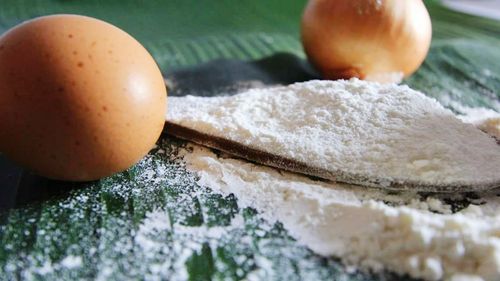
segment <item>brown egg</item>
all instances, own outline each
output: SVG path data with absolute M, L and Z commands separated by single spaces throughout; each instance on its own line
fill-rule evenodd
M 0 151 L 13 160 L 39 174 L 53 179 L 77 181 L 95 180 L 126 169 L 141 159 L 153 147 L 163 128 L 166 109 L 166 89 L 162 75 L 154 60 L 143 46 L 128 34 L 112 25 L 93 18 L 74 15 L 54 15 L 39 18 L 23 23 L 6 32 L 0 39 Z

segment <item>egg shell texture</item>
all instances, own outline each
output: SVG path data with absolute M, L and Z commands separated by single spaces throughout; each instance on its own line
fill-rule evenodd
M 15 161 L 49 178 L 80 181 L 97 179 L 124 170 L 142 158 L 152 147 L 162 131 L 166 106 L 166 89 L 162 75 L 154 60 L 143 46 L 128 34 L 112 25 L 93 18 L 73 15 L 58 15 L 39 18 L 24 23 L 10 30 L 0 38 L 0 150 Z

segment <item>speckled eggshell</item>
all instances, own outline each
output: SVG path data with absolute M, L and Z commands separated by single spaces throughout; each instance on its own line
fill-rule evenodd
M 13 160 L 39 174 L 53 179 L 77 181 L 95 180 L 126 169 L 141 159 L 153 147 L 163 128 L 166 109 L 166 89 L 162 75 L 154 60 L 141 44 L 125 32 L 110 24 L 90 17 L 71 15 L 54 15 L 39 18 L 23 23 L 6 32 L 0 39 L 0 151 Z

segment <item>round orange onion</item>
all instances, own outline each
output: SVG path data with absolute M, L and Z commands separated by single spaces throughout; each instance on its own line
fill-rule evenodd
M 410 75 L 417 70 L 424 60 L 429 50 L 432 34 L 431 20 L 422 0 L 309 0 L 303 15 L 301 28 L 303 46 L 310 61 L 326 79 L 345 79 L 355 77 L 362 79 L 383 82 L 394 82 Z

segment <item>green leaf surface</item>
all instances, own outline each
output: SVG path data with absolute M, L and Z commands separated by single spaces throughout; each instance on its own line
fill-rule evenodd
M 350 271 L 336 259 L 321 257 L 295 242 L 279 223 L 274 224 L 261 220 L 254 209 L 239 209 L 237 199 L 232 195 L 224 197 L 196 184 L 196 175 L 187 172 L 182 162 L 175 157 L 185 143 L 163 136 L 158 147 L 139 163 L 125 172 L 100 181 L 76 186 L 71 184 L 50 182 L 41 190 L 57 196 L 33 202 L 19 202 L 18 206 L 0 214 L 0 280 L 143 280 L 238 280 L 254 278 L 258 280 L 410 280 L 387 272 L 375 274 Z M 210 70 L 220 74 L 228 86 L 250 78 L 270 83 L 278 81 L 291 82 L 315 76 L 307 68 L 299 38 L 299 19 L 306 1 L 206 0 L 135 1 L 129 0 L 58 0 L 0 0 L 0 32 L 33 17 L 55 13 L 72 13 L 89 15 L 109 21 L 135 36 L 153 55 L 168 79 L 189 78 L 184 81 L 185 91 L 201 92 L 204 86 L 210 94 L 219 91 L 216 87 L 210 88 L 210 80 L 193 80 L 193 76 L 203 74 L 212 78 Z M 405 82 L 440 100 L 444 105 L 456 110 L 461 105 L 489 107 L 500 111 L 500 22 L 461 14 L 444 9 L 435 1 L 426 1 L 433 20 L 433 44 L 427 59 L 420 70 Z M 235 59 L 235 61 L 218 61 L 199 66 L 216 59 Z M 255 62 L 278 53 L 286 54 Z M 182 94 L 178 88 L 172 94 Z

